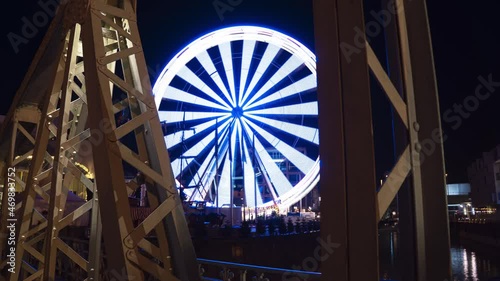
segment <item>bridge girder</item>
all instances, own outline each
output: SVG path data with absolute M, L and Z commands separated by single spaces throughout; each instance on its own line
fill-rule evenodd
M 7 272 L 7 260 L 3 260 L 1 265 L 9 280 L 55 280 L 58 272 L 58 257 L 69 259 L 88 280 L 97 280 L 104 269 L 111 277 L 117 274 L 139 281 L 150 275 L 159 280 L 200 280 L 195 255 L 180 199 L 176 189 L 152 92 L 136 21 L 135 1 L 67 1 L 61 5 L 38 54 L 32 64 L 31 71 L 17 95 L 13 107 L 18 111 L 34 100 L 38 115 L 24 114 L 25 121 L 11 114 L 4 128 L 12 137 L 4 141 L 11 146 L 3 171 L 20 163 L 30 163 L 25 182 L 17 178 L 16 184 L 25 186 L 16 214 L 16 249 L 15 272 Z M 123 163 L 127 163 L 144 176 L 152 212 L 140 225 L 133 225 L 128 198 L 131 188 L 125 182 Z M 86 216 L 90 218 L 90 242 L 85 257 L 74 249 L 62 237 L 65 227 Z M 73 184 L 83 185 L 92 198 L 76 209 L 68 210 L 69 187 Z M 28 137 L 34 148 L 20 158 L 14 158 L 22 142 L 16 141 L 17 130 Z M 94 168 L 95 178 L 90 178 L 77 167 L 80 160 Z M 32 122 L 37 127 L 26 133 L 20 121 Z M 35 201 L 40 201 L 48 207 L 45 214 L 35 209 Z M 106 268 L 101 267 L 101 237 L 103 237 Z M 34 81 L 40 81 L 37 94 L 30 90 Z M 2 219 L 3 243 L 8 234 Z M 146 238 L 154 231 L 157 244 Z M 121 114 L 128 118 L 117 123 L 116 116 Z M 123 141 L 128 136 L 132 136 L 133 141 Z M 9 178 L 5 173 L 4 180 L 8 183 Z

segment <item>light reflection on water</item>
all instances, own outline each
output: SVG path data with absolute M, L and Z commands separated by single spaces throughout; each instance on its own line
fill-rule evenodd
M 488 281 L 495 277 L 500 279 L 500 254 L 494 254 L 496 251 L 477 251 L 469 246 L 465 247 L 456 243 L 452 243 L 451 253 L 451 257 L 453 277 L 452 281 Z M 398 232 L 382 232 L 379 239 L 380 247 L 379 256 L 380 260 L 381 278 L 385 279 L 400 280 L 400 275 L 397 268 L 399 251 L 399 245 L 398 241 L 399 236 Z
M 454 276 L 454 280 L 459 281 L 486 281 L 491 278 L 500 276 L 500 258 L 481 254 L 474 251 L 458 245 L 453 245 L 451 251 L 452 268 Z

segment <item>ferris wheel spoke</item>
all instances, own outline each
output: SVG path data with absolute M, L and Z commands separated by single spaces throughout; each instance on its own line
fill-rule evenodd
M 190 196 L 189 197 L 188 201 L 197 201 L 196 198 L 199 197 L 200 191 L 198 188 L 189 188 L 186 190 L 190 190 L 192 191 Z
M 227 103 L 216 93 L 192 71 L 186 66 L 185 66 L 181 68 L 177 74 L 178 76 L 207 95 L 208 96 L 216 101 L 221 105 L 225 107 L 226 109 L 231 110 L 231 108 L 228 103 Z
M 257 116 L 252 114 L 247 114 L 248 118 L 254 119 L 264 124 L 266 124 L 292 135 L 299 137 L 304 140 L 311 142 L 319 146 L 319 129 L 301 125 L 299 125 L 283 121 L 276 120 L 264 117 Z
M 232 99 L 232 106 L 235 107 L 236 105 L 235 86 L 234 77 L 233 60 L 232 54 L 231 45 L 230 41 L 225 43 L 221 44 L 218 46 L 222 59 L 223 64 L 230 89 L 230 91 Z
M 225 112 L 198 112 L 178 111 L 159 111 L 158 113 L 160 120 L 164 120 L 168 124 L 181 122 L 188 121 L 211 118 L 222 117 L 226 117 L 230 115 L 229 113 Z
M 202 188 L 197 188 L 198 192 L 194 193 L 191 200 L 205 200 L 209 189 L 212 183 L 214 183 L 215 177 L 217 172 L 221 165 L 219 161 L 218 167 L 216 167 L 216 156 L 223 159 L 228 152 L 227 146 L 218 152 L 218 156 L 215 155 L 215 148 L 212 149 L 207 157 L 200 167 L 198 171 L 204 171 L 201 178 L 198 178 L 198 185 Z M 194 177 L 189 186 L 193 186 L 197 184 Z M 221 143 L 225 141 L 224 136 L 217 142 Z
M 266 183 L 269 188 L 269 190 L 271 194 L 273 202 L 276 202 L 280 195 L 276 192 L 275 187 L 273 183 L 273 181 L 270 177 L 265 168 L 261 168 L 263 167 L 263 163 L 261 159 L 258 156 L 257 158 L 257 162 L 260 168 L 261 174 L 262 172 L 262 177 Z M 261 191 L 265 193 L 265 189 Z
M 202 178 L 203 185 L 207 188 L 203 189 L 205 190 L 205 195 L 202 196 L 205 198 L 206 198 L 212 185 L 214 182 L 216 174 L 216 167 L 215 169 L 216 163 L 215 158 L 212 158 L 212 161 L 211 161 L 206 173 L 205 174 L 203 180 Z M 214 199 L 212 198 L 211 198 L 212 200 Z
M 193 189 L 184 189 L 183 191 L 186 196 L 186 198 L 188 198 L 187 202 L 188 201 L 192 201 L 191 199 L 195 193 L 195 190 Z M 177 185 L 178 189 L 180 187 L 180 183 L 176 180 Z
M 244 40 L 243 43 L 242 59 L 241 72 L 240 84 L 238 101 L 238 105 L 241 105 L 240 102 L 242 100 L 245 89 L 247 82 L 248 75 L 255 48 L 256 42 L 255 40 Z
M 306 155 L 300 152 L 289 145 L 285 141 L 281 140 L 258 126 L 250 120 L 247 119 L 243 121 L 248 124 L 252 128 L 268 142 L 277 150 L 287 159 L 299 169 L 302 173 L 307 174 L 311 169 L 314 165 L 315 162 Z
M 239 142 L 238 142 L 239 144 L 238 149 L 241 156 L 243 157 L 243 143 L 242 145 L 243 139 L 243 132 L 241 124 L 241 119 L 238 119 L 236 123 L 237 131 L 238 133 L 238 137 L 237 135 Z
M 181 166 L 186 167 L 192 162 L 194 158 L 199 154 L 214 141 L 215 137 L 211 134 L 210 134 L 196 144 L 178 158 L 171 163 L 175 178 L 181 173 Z M 231 120 L 229 120 L 224 123 L 218 127 L 219 132 L 223 132 L 228 126 Z
M 230 201 L 230 196 L 232 196 L 232 192 L 231 188 L 230 177 L 231 168 L 230 165 L 229 154 L 226 154 L 224 161 L 223 167 L 219 183 L 219 197 L 218 195 L 219 202 L 219 206 L 221 206 L 225 204 L 230 204 L 231 200 Z
M 246 89 L 245 93 L 240 101 L 239 106 L 242 106 L 255 87 L 271 64 L 278 53 L 280 49 L 280 48 L 274 45 L 269 44 L 266 49 L 262 58 L 247 89 Z
M 168 135 L 164 137 L 165 139 L 166 144 L 168 144 L 169 148 L 171 148 L 177 145 L 183 141 L 187 141 L 188 140 L 192 137 L 206 132 L 205 130 L 215 126 L 218 122 L 215 120 L 211 120 L 195 126 L 194 126 L 189 129 L 175 132 Z M 223 122 L 229 117 L 226 117 L 220 120 L 219 121 L 219 122 Z
M 206 181 L 203 179 L 206 179 L 208 174 L 209 174 L 209 167 L 213 161 L 214 160 L 215 148 L 212 148 L 211 150 L 198 169 L 194 176 L 191 180 L 189 184 L 189 186 L 197 186 L 198 194 L 194 196 L 199 196 L 199 198 L 195 198 L 195 200 L 197 199 L 204 200 L 204 198 L 207 194 Z
M 178 89 L 168 85 L 167 90 L 171 95 L 163 99 L 169 100 L 187 103 L 191 104 L 200 105 L 208 108 L 226 110 L 224 111 L 228 111 L 231 109 L 227 107 L 213 102 L 187 92 Z
M 185 167 L 191 162 L 188 162 L 188 159 L 185 159 L 179 158 L 171 162 L 172 170 L 176 179 L 181 173 L 181 169 L 183 166 L 185 170 Z
M 229 153 L 229 137 L 230 133 L 229 126 L 227 126 L 221 134 L 220 132 L 221 137 L 220 135 L 218 142 L 219 146 L 219 151 L 218 155 L 219 159 L 223 158 L 226 153 Z
M 272 87 L 280 82 L 303 64 L 303 61 L 299 57 L 292 55 L 287 61 L 286 63 L 281 66 L 278 70 L 258 91 L 258 92 L 253 95 L 247 103 L 247 104 L 251 104 L 272 88 Z
M 248 111 L 244 113 L 263 115 L 318 115 L 318 106 L 316 101 L 306 103 L 289 105 L 263 109 Z
M 231 98 L 222 80 L 220 75 L 217 70 L 214 64 L 207 51 L 204 51 L 196 56 L 197 59 L 218 87 L 220 91 L 224 94 L 225 97 L 231 104 L 234 108 L 235 104 L 234 102 Z
M 276 198 L 284 194 L 292 189 L 293 187 L 286 177 L 279 168 L 269 154 L 260 141 L 256 140 L 256 148 L 258 152 L 258 161 L 262 172 L 266 174 L 262 175 L 269 181 L 268 184 L 272 190 L 271 189 L 271 193 L 273 193 L 273 197 Z
M 197 134 L 201 134 L 202 133 L 207 129 L 215 125 L 216 121 L 215 120 L 211 120 L 197 126 L 184 130 L 174 132 L 165 136 L 164 137 L 165 141 L 168 145 L 169 148 L 171 148 L 182 142 L 183 140 L 185 141 Z
M 315 74 L 310 74 L 310 75 L 297 81 L 290 85 L 270 95 L 256 101 L 252 103 L 247 103 L 243 108 L 243 110 L 246 110 L 275 101 L 310 90 L 317 88 L 317 80 Z
M 255 160 L 253 156 L 250 156 L 248 147 L 246 142 L 243 140 L 243 148 L 245 157 L 245 161 L 243 162 L 244 170 L 245 194 L 245 202 L 247 203 L 247 207 L 253 207 L 258 206 L 263 204 L 262 198 L 261 194 L 257 191 L 258 189 L 256 185 L 256 168 L 253 163 Z
M 273 186 L 276 190 L 278 196 L 282 195 L 289 191 L 293 188 L 291 184 L 276 164 L 258 138 L 255 138 L 255 146 L 256 152 L 260 161 L 261 167 L 261 171 L 265 171 L 268 175 Z M 252 130 L 248 126 L 247 122 L 244 119 L 243 124 L 244 129 L 245 127 L 245 132 L 249 135 L 249 139 L 253 139 L 254 134 Z
M 230 144 L 230 148 L 229 146 L 230 152 L 230 159 L 233 163 L 235 161 L 236 157 L 236 146 L 237 134 L 237 130 L 236 126 L 233 125 L 231 129 Z

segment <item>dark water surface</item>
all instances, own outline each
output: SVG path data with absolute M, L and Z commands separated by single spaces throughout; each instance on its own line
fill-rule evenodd
M 452 269 L 453 275 L 453 281 L 488 281 L 494 278 L 500 278 L 500 249 L 494 249 L 485 247 L 472 243 L 467 243 L 453 240 L 451 250 Z M 381 277 L 387 279 L 398 280 L 400 277 L 398 266 L 399 244 L 398 240 L 399 236 L 398 232 L 381 232 L 380 237 L 380 259 Z

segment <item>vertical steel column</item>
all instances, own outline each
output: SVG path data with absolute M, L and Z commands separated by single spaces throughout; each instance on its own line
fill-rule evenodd
M 342 52 L 342 44 L 353 46 L 365 43 L 363 9 L 362 1 L 337 1 L 319 0 L 314 2 L 318 80 L 319 122 L 320 130 L 320 151 L 322 162 L 321 173 L 322 199 L 326 204 L 322 204 L 322 238 L 341 245 L 331 253 L 332 257 L 323 262 L 323 280 L 375 280 L 379 279 L 378 264 L 378 239 L 375 171 L 369 79 L 367 57 L 366 52 L 360 52 L 350 55 Z M 359 28 L 363 33 L 358 35 L 355 28 Z
M 320 175 L 321 179 L 321 238 L 326 241 L 330 240 L 340 246 L 332 252 L 330 257 L 322 262 L 322 280 L 349 281 L 348 266 L 348 239 L 345 167 L 343 112 L 341 91 L 339 42 L 337 26 L 338 19 L 336 1 L 318 0 L 313 2 L 314 6 L 315 34 L 316 43 L 318 86 L 317 85 L 320 135 L 320 144 L 330 144 L 328 145 L 320 145 L 321 165 Z
M 402 185 L 398 193 L 397 201 L 398 199 L 399 235 L 399 260 L 397 260 L 396 265 L 403 281 L 416 281 L 415 240 L 415 229 L 412 188 L 408 178 Z M 391 51 L 387 53 L 387 63 L 388 75 L 403 99 L 405 99 L 403 90 L 402 69 L 400 54 L 399 35 L 397 20 L 394 16 L 388 23 L 385 30 L 386 48 Z M 398 116 L 397 112 L 393 111 L 393 136 L 395 148 L 394 149 L 396 158 L 403 153 L 408 145 L 408 134 L 407 129 Z M 382 7 L 388 7 L 395 0 L 382 0 Z
M 428 281 L 426 271 L 426 255 L 427 251 L 426 244 L 427 237 L 425 233 L 424 202 L 424 198 L 422 190 L 421 163 L 422 159 L 420 153 L 421 146 L 419 143 L 419 128 L 418 119 L 416 113 L 415 90 L 415 85 L 413 77 L 412 60 L 410 54 L 410 42 L 407 32 L 407 24 L 403 0 L 396 0 L 395 3 L 398 12 L 397 16 L 401 57 L 403 86 L 407 107 L 409 144 L 411 169 L 411 182 L 413 190 L 413 201 L 414 207 L 413 209 L 415 221 L 415 251 L 417 280 L 422 281 Z
M 108 259 L 110 272 L 125 272 L 130 277 L 144 279 L 143 272 L 147 272 L 158 279 L 167 280 L 178 278 L 182 280 L 199 280 L 195 256 L 179 196 L 177 192 L 152 94 L 136 21 L 136 1 L 113 1 L 93 0 L 83 28 L 84 42 L 83 46 L 87 78 L 93 83 L 88 85 L 88 99 L 92 114 L 89 121 L 91 130 L 101 131 L 104 135 L 103 141 L 94 145 L 93 149 L 96 178 L 99 183 L 99 198 L 106 252 L 111 254 L 113 258 Z M 124 180 L 123 160 L 144 174 L 154 211 L 135 229 L 132 224 Z M 122 142 L 122 138 L 133 131 L 139 152 L 135 152 Z M 114 115 L 126 108 L 130 108 L 130 119 L 123 123 L 116 124 Z M 120 89 L 127 96 L 119 107 L 111 97 L 115 92 L 110 84 Z M 104 39 L 110 34 L 116 34 L 119 48 L 116 52 L 108 52 L 113 45 L 107 45 Z M 154 245 L 145 238 L 153 229 L 158 237 L 159 247 Z M 114 73 L 114 67 L 109 66 L 115 63 L 121 63 L 122 73 Z M 142 254 L 140 249 L 153 256 L 153 260 Z M 161 266 L 154 260 L 161 261 Z M 169 241 L 167 246 L 165 238 Z
M 346 177 L 347 207 L 349 258 L 349 276 L 351 280 L 377 280 L 379 276 L 378 253 L 378 231 L 376 185 L 373 136 L 370 89 L 370 83 L 366 53 L 362 52 L 358 55 L 353 55 L 349 58 L 341 51 L 340 61 L 341 75 L 341 93 L 343 97 L 343 105 Z M 356 47 L 357 33 L 354 27 L 358 27 L 364 32 L 363 0 L 349 2 L 337 1 L 338 16 L 339 42 L 344 42 Z
M 128 202 L 118 201 L 117 198 L 127 198 L 126 188 L 116 188 L 124 186 L 124 176 L 121 157 L 111 151 L 118 151 L 117 144 L 111 141 L 113 131 L 109 128 L 104 134 L 103 141 L 97 143 L 92 147 L 93 153 L 96 178 L 99 183 L 99 201 L 102 212 L 103 230 L 106 252 L 109 256 L 107 269 L 111 272 L 126 272 L 129 277 L 144 279 L 141 271 L 126 260 L 127 250 L 123 245 L 124 233 L 130 233 L 133 228 L 131 220 L 118 219 L 124 217 L 128 217 L 130 212 Z M 89 13 L 88 17 L 82 29 L 85 69 L 87 80 L 92 82 L 87 84 L 87 96 L 90 114 L 88 119 L 90 130 L 97 132 L 102 132 L 103 124 L 110 127 L 114 122 L 114 117 L 107 112 L 111 97 L 109 90 L 109 82 L 99 76 L 99 68 L 103 68 L 96 61 L 105 54 L 101 28 L 101 22 Z
M 44 267 L 43 280 L 55 280 L 55 271 L 59 240 L 57 240 L 60 232 L 59 223 L 63 216 L 64 206 L 66 205 L 68 178 L 71 183 L 73 177 L 69 174 L 64 176 L 64 168 L 68 165 L 69 157 L 64 157 L 65 151 L 62 149 L 64 144 L 68 141 L 69 136 L 67 128 L 69 127 L 70 121 L 72 90 L 70 85 L 72 82 L 77 59 L 78 44 L 80 36 L 80 25 L 75 25 L 69 33 L 68 48 L 66 55 L 66 64 L 64 68 L 64 77 L 60 100 L 59 117 L 56 121 L 58 130 L 56 136 L 57 143 L 54 155 L 50 195 L 48 214 L 47 234 L 51 234 L 45 236 Z
M 99 208 L 98 196 L 95 179 L 92 191 L 93 193 L 93 198 L 90 223 L 89 251 L 88 262 L 88 276 L 89 280 L 99 280 L 100 270 L 101 255 L 102 229 L 101 216 Z
M 419 141 L 424 149 L 420 152 L 422 159 L 421 168 L 421 175 L 423 199 L 423 212 L 425 227 L 425 234 L 428 238 L 425 245 L 426 251 L 425 259 L 427 280 L 432 281 L 440 281 L 451 278 L 451 269 L 449 231 L 443 149 L 439 106 L 429 25 L 427 18 L 427 8 L 424 0 L 404 0 L 408 35 L 408 39 L 411 45 L 411 56 L 414 85 L 416 112 L 419 125 Z

